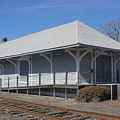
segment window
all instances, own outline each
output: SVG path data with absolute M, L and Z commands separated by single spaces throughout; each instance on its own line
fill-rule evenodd
M 20 61 L 20 76 L 27 76 L 27 75 L 29 72 L 29 63 L 26 61 Z

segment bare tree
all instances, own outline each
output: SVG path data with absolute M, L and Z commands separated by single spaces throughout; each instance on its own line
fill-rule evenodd
M 104 33 L 110 37 L 111 38 L 117 41 L 120 41 L 120 19 L 117 19 L 117 20 L 106 23 L 102 25 L 100 25 L 100 27 Z

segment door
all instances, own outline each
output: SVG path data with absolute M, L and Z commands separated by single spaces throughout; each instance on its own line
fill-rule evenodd
M 111 57 L 109 56 L 102 55 L 100 56 L 96 59 L 96 79 L 97 83 L 109 83 L 111 80 L 111 75 L 110 77 L 111 73 Z
M 27 86 L 27 76 L 29 73 L 29 63 L 26 61 L 20 61 L 20 79 L 21 83 L 20 81 L 21 86 Z

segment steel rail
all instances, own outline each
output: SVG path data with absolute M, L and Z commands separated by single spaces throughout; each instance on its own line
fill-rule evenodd
M 30 111 L 21 109 L 19 108 L 13 107 L 6 105 L 4 105 L 0 104 L 0 107 L 4 107 L 10 110 L 13 110 L 19 112 L 27 113 L 29 115 L 36 116 L 34 117 L 39 117 L 43 118 L 43 117 L 47 118 L 51 120 L 57 120 L 59 119 L 57 117 L 53 117 L 48 115 L 43 114 Z M 64 120 L 66 119 L 61 119 L 61 117 L 59 120 Z

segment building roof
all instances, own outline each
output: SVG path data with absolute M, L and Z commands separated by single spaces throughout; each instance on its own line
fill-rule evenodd
M 31 54 L 39 52 L 47 51 L 55 49 L 59 49 L 64 47 L 77 46 L 83 46 L 98 47 L 100 48 L 113 50 L 120 51 L 120 43 L 106 36 L 99 32 L 84 24 L 77 20 L 78 21 L 76 21 L 66 24 L 56 27 L 39 32 L 29 35 L 4 43 L 0 44 L 0 59 L 12 57 L 25 55 L 27 54 Z

